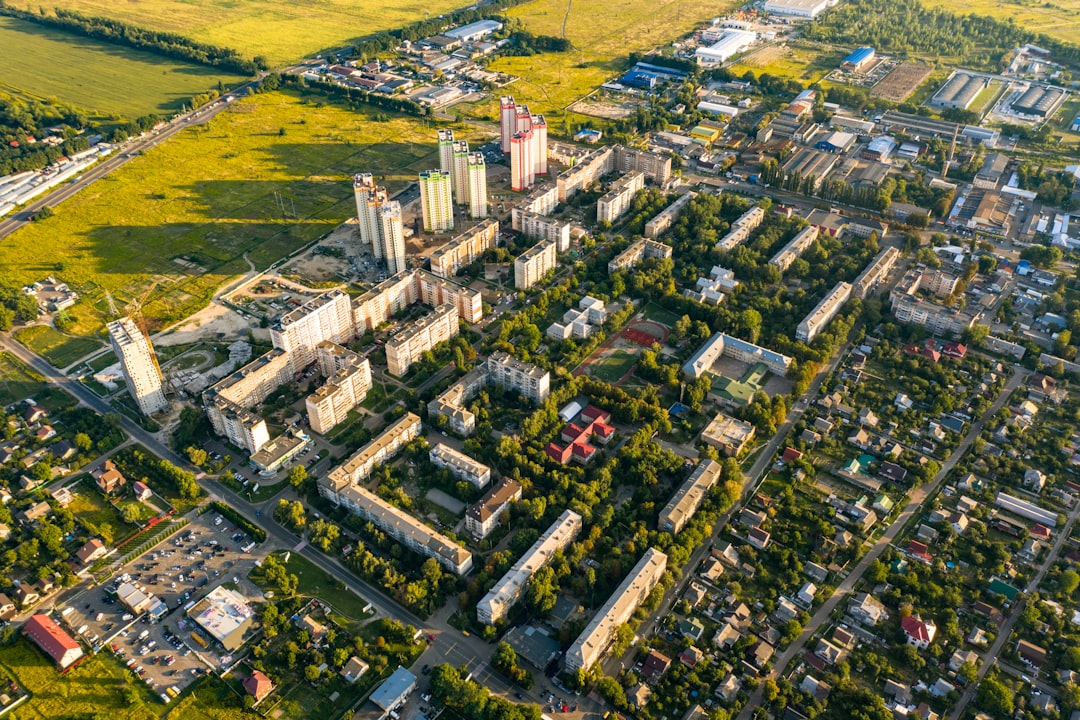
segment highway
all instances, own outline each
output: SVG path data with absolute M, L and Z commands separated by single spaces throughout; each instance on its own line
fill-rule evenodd
M 964 439 L 953 451 L 930 483 L 916 488 L 910 493 L 908 503 L 881 536 L 840 584 L 835 591 L 815 612 L 798 638 L 777 656 L 770 677 L 781 677 L 791 662 L 802 655 L 806 645 L 817 632 L 828 625 L 833 612 L 850 594 L 870 566 L 899 535 L 928 499 L 934 497 L 955 465 L 980 434 L 988 419 L 993 418 L 1002 408 L 1014 390 L 1030 375 L 1030 371 L 1017 369 L 989 408 L 970 428 Z M 764 682 L 755 689 L 739 716 L 737 720 L 750 720 L 756 708 L 762 705 Z
M 11 215 L 0 220 L 0 239 L 7 236 L 30 222 L 32 217 L 45 206 L 54 207 L 70 198 L 89 185 L 130 161 L 143 152 L 189 127 L 206 123 L 227 107 L 228 103 L 222 98 L 182 116 L 178 116 L 156 131 L 150 131 L 144 137 L 118 145 L 114 153 L 75 178 L 27 204 Z M 234 89 L 228 94 L 239 97 L 246 93 L 258 83 L 256 79 Z

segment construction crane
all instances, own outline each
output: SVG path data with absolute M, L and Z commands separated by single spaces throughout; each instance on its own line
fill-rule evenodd
M 150 295 L 156 288 L 159 283 L 156 279 L 140 298 L 134 299 L 126 306 L 125 311 L 128 318 L 134 321 L 139 330 L 147 340 L 151 357 L 155 366 L 158 370 L 159 376 L 161 373 L 160 366 L 150 338 L 149 330 L 142 311 L 144 305 Z

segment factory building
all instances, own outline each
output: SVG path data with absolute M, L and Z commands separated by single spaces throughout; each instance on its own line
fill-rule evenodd
M 876 58 L 876 53 L 874 48 L 870 47 L 860 47 L 843 59 L 840 65 L 841 69 L 847 72 L 860 73 L 869 68 L 873 63 Z
M 724 32 L 716 42 L 711 45 L 699 47 L 695 50 L 695 57 L 701 65 L 714 65 L 723 63 L 735 55 L 748 49 L 753 45 L 757 38 L 757 34 L 751 31 L 730 29 Z
M 837 0 L 766 0 L 762 8 L 764 12 L 775 15 L 804 19 L 816 19 L 822 12 L 836 4 Z
M 979 94 L 989 85 L 990 78 L 961 72 L 955 72 L 934 95 L 929 102 L 930 106 L 939 109 L 967 109 Z

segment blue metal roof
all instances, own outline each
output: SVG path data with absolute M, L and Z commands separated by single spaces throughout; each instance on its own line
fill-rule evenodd
M 858 64 L 870 56 L 876 51 L 871 47 L 860 47 L 848 55 L 842 62 L 845 63 Z

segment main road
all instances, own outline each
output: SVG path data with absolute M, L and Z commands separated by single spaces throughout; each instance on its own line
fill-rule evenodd
M 930 483 L 913 490 L 906 505 L 883 534 L 839 585 L 834 593 L 820 606 L 797 639 L 778 655 L 770 677 L 780 677 L 794 658 L 800 657 L 806 645 L 816 632 L 827 624 L 833 612 L 849 595 L 870 566 L 898 536 L 927 500 L 934 496 L 956 464 L 982 431 L 988 419 L 993 418 L 1002 408 L 1010 395 L 1031 372 L 1017 367 L 1013 375 L 1008 381 L 991 406 L 971 427 L 959 446 L 955 448 Z M 764 682 L 755 689 L 739 716 L 737 720 L 750 720 L 755 709 L 762 705 Z

